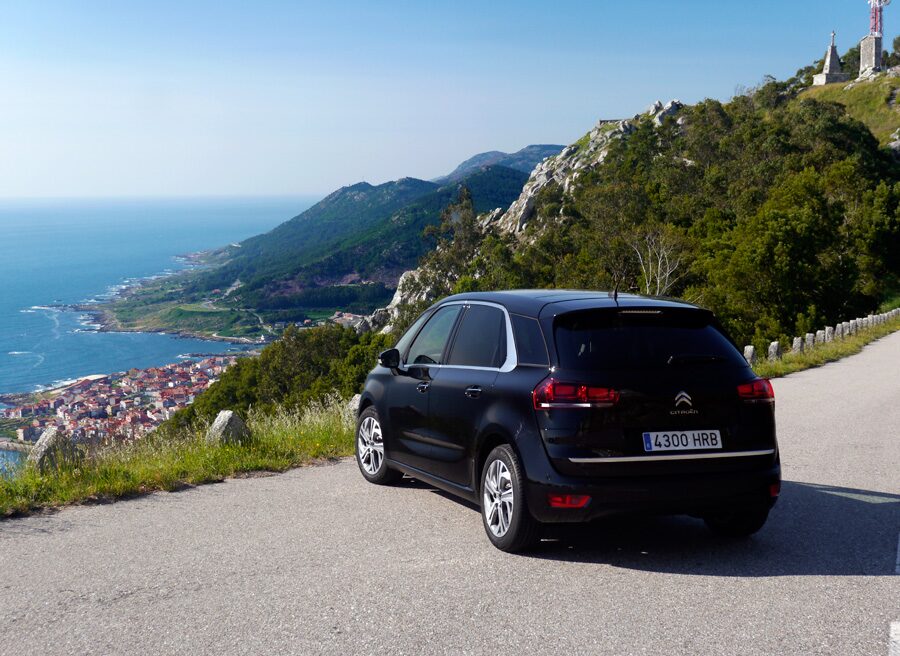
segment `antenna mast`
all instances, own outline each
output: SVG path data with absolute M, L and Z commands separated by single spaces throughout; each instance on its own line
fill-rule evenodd
M 891 0 L 867 0 L 871 8 L 870 21 L 870 35 L 879 37 L 883 37 L 883 8 L 890 4 Z

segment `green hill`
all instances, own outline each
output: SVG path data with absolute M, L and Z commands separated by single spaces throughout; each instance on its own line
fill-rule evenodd
M 491 166 L 502 166 L 530 174 L 536 165 L 548 157 L 556 155 L 564 148 L 560 145 L 537 144 L 526 147 L 514 153 L 507 153 L 499 151 L 490 151 L 473 156 L 459 165 L 453 172 L 433 181 L 443 184 L 460 180 L 483 168 Z
M 265 234 L 253 237 L 224 252 L 225 263 L 195 280 L 188 291 L 208 291 L 216 288 L 227 289 L 239 279 L 242 284 L 234 300 L 242 299 L 248 294 L 294 275 L 299 268 L 332 251 L 340 241 L 350 235 L 365 231 L 412 202 L 439 188 L 437 184 L 409 177 L 375 186 L 362 182 L 336 191 L 309 209 Z
M 774 81 L 725 103 L 709 99 L 666 116 L 632 120 L 619 138 L 604 142 L 603 130 L 595 129 L 587 139 L 604 144 L 605 154 L 571 178 L 572 161 L 582 150 L 566 149 L 546 173 L 549 178 L 569 176 L 565 185 L 548 185 L 534 199 L 535 213 L 522 234 L 501 219 L 502 230 L 483 232 L 472 208 L 458 207 L 456 222 L 443 226 L 444 241 L 425 257 L 423 272 L 403 295 L 429 289 L 440 295 L 459 291 L 536 287 L 618 289 L 681 297 L 713 308 L 738 340 L 763 346 L 775 338 L 788 339 L 816 327 L 869 313 L 900 290 L 900 166 L 874 135 L 889 135 L 896 127 L 895 109 L 885 103 L 896 80 L 880 78 L 845 91 L 835 88 L 797 93 L 791 84 Z M 840 97 L 844 102 L 822 102 L 820 95 Z
M 897 105 L 897 95 L 900 88 L 900 78 L 882 74 L 870 81 L 862 81 L 855 83 L 850 89 L 844 90 L 848 83 L 838 83 L 815 87 L 811 87 L 800 94 L 801 98 L 837 103 L 843 106 L 849 116 L 865 124 L 882 145 L 886 145 L 894 132 L 900 128 L 900 109 Z

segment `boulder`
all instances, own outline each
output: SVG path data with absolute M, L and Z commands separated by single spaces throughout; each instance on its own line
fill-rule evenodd
M 796 337 L 793 339 L 791 351 L 794 353 L 804 353 L 804 341 L 802 337 Z
M 212 444 L 229 443 L 227 444 L 241 443 L 251 436 L 249 430 L 239 415 L 230 410 L 223 410 L 217 416 L 215 420 L 208 430 L 205 437 L 207 443 Z
M 771 342 L 768 348 L 768 357 L 769 361 L 774 361 L 782 359 L 782 349 L 779 341 Z
M 356 417 L 359 412 L 359 407 L 361 399 L 361 394 L 354 394 L 347 403 L 347 409 L 352 417 Z
M 61 465 L 76 463 L 79 457 L 79 452 L 68 436 L 54 427 L 45 430 L 32 449 L 27 458 L 26 465 L 35 467 L 42 474 L 54 469 L 58 469 Z
M 755 347 L 752 345 L 747 345 L 744 349 L 744 357 L 751 366 L 757 363 L 757 357 Z

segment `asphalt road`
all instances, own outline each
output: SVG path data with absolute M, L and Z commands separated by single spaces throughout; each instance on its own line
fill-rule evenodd
M 111 504 L 72 508 L 54 514 L 0 522 L 0 654 L 620 654 L 887 654 L 891 623 L 900 622 L 900 576 L 897 572 L 900 522 L 900 332 L 871 345 L 857 357 L 775 381 L 785 481 L 782 498 L 762 532 L 748 542 L 736 543 L 713 538 L 699 521 L 681 518 L 605 523 L 543 543 L 537 553 L 526 556 L 505 555 L 488 545 L 477 510 L 411 481 L 390 489 L 365 484 L 352 461 Z

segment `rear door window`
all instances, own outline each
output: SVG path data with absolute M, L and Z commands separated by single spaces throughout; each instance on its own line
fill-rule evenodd
M 506 325 L 504 312 L 496 307 L 481 305 L 472 305 L 466 311 L 456 335 L 448 361 L 450 365 L 499 368 L 506 361 Z
M 462 307 L 461 305 L 450 305 L 438 309 L 428 321 L 413 341 L 406 359 L 407 364 L 441 364 L 442 357 L 445 347 Z
M 561 368 L 577 370 L 610 369 L 650 369 L 668 366 L 683 366 L 718 365 L 746 366 L 745 360 L 707 312 L 690 310 L 607 310 L 576 312 L 560 316 L 555 322 L 554 335 Z

